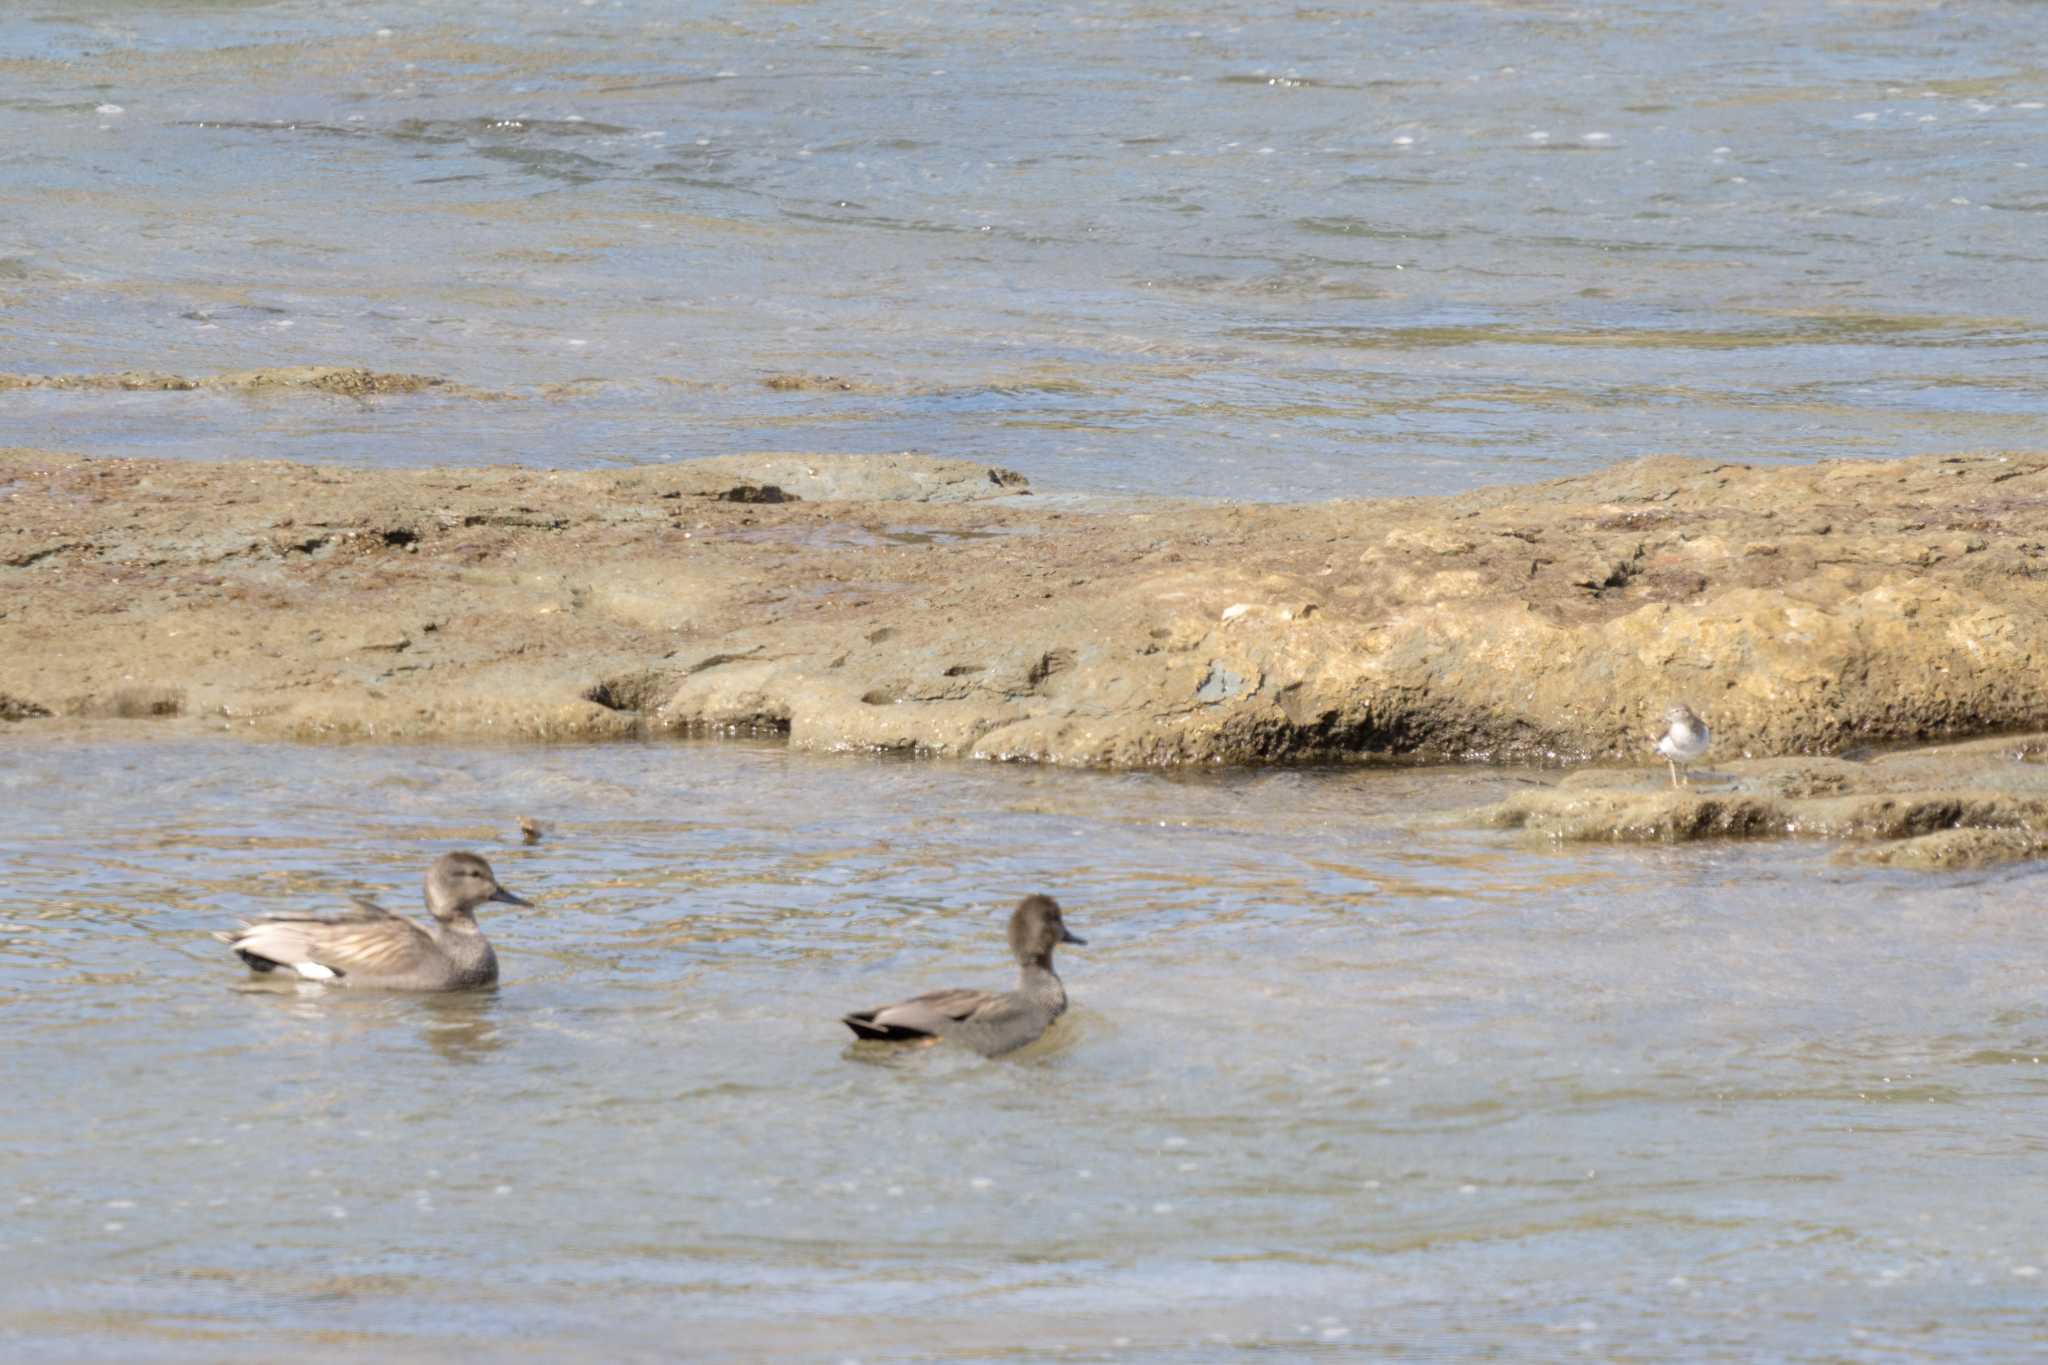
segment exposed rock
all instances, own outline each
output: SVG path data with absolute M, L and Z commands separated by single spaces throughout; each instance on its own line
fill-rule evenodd
M 0 692 L 35 699 L 104 697 L 142 677 L 183 693 L 182 713 L 281 734 L 403 737 L 783 733 L 794 745 L 1105 765 L 1352 760 L 1646 761 L 1653 721 L 1673 698 L 1689 700 L 1716 728 L 1712 765 L 1745 754 L 1827 754 L 2048 726 L 2048 458 L 1997 455 L 1753 468 L 1668 458 L 1635 462 L 1589 477 L 1450 498 L 1284 507 L 1125 499 L 1021 498 L 1018 476 L 969 461 L 772 453 L 573 473 L 523 469 L 372 470 L 283 464 L 99 460 L 17 451 L 0 458 Z M 1702 789 L 1638 806 L 1570 784 L 1589 828 L 1755 833 L 1825 815 L 1848 833 L 1922 818 L 1812 806 L 1858 796 L 1855 763 L 1806 761 L 1731 795 Z M 783 491 L 782 503 L 719 500 L 741 486 Z M 1946 775 L 1887 795 L 1961 791 Z
M 879 386 L 840 377 L 786 373 L 765 377 L 762 381 L 763 386 L 776 392 L 811 392 L 820 391 L 874 393 L 885 391 Z
M 777 485 L 772 484 L 762 485 L 743 483 L 710 495 L 722 501 L 742 503 L 779 503 L 802 500 L 793 495 L 786 493 Z
M 91 390 L 141 392 L 153 391 L 166 392 L 188 391 L 201 387 L 203 381 L 159 372 L 130 371 L 110 374 L 51 375 L 10 373 L 0 374 L 0 391 L 39 389 L 66 391 Z
M 61 375 L 25 374 L 0 374 L 0 391 L 26 389 L 180 392 L 200 389 L 316 391 L 357 398 L 410 393 L 439 388 L 473 397 L 491 396 L 431 376 L 374 372 L 360 367 L 314 366 L 288 366 L 230 372 L 198 379 L 156 372 Z
M 724 479 L 724 486 L 708 495 L 736 502 L 815 501 L 903 501 L 936 502 L 976 501 L 1029 487 L 1022 475 L 969 461 L 935 459 L 909 454 L 862 456 L 822 456 L 791 454 L 753 454 L 692 460 L 665 467 L 693 478 Z M 752 489 L 775 496 L 729 496 L 737 489 Z
M 1522 791 L 1478 814 L 1482 822 L 1559 841 L 1665 843 L 1715 838 L 1818 837 L 1852 842 L 1840 856 L 1857 861 L 1921 868 L 1954 868 L 2038 856 L 2048 849 L 2048 770 L 2029 757 L 2048 736 L 1887 754 L 1861 763 L 1811 759 L 1747 760 L 1715 764 L 1681 789 L 1664 785 L 1662 770 L 1589 769 L 1570 774 L 1555 785 Z
M 357 398 L 413 393 L 447 386 L 447 381 L 433 376 L 375 372 L 357 367 L 298 366 L 268 368 L 224 373 L 204 382 L 206 387 L 248 391 L 270 389 L 305 389 Z
M 26 698 L 0 692 L 0 721 L 15 721 L 33 718 L 46 717 L 52 714 L 48 708 Z
M 1948 830 L 1884 844 L 1854 846 L 1837 854 L 1838 860 L 1926 871 L 1961 870 L 2048 856 L 2048 831 L 2008 828 L 1964 828 Z
M 76 697 L 65 706 L 66 713 L 74 716 L 103 719 L 148 719 L 176 717 L 183 711 L 183 691 L 173 687 L 121 686 L 104 692 Z

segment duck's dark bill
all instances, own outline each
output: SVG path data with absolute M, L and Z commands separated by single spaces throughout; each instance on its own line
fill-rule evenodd
M 521 906 L 531 907 L 533 903 L 501 887 L 488 899 L 492 901 Z
M 1062 925 L 1062 942 L 1080 945 L 1085 945 L 1087 941 Z

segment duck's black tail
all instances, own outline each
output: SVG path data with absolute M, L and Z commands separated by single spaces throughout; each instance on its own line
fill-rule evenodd
M 907 1042 L 927 1039 L 933 1036 L 926 1032 L 897 1025 L 877 1024 L 872 1020 L 876 1010 L 850 1013 L 842 1017 L 842 1021 L 861 1039 L 894 1042 Z

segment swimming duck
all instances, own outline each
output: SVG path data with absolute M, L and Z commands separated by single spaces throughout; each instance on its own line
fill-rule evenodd
M 305 980 L 355 988 L 428 991 L 455 990 L 491 984 L 497 980 L 496 955 L 476 923 L 474 908 L 490 901 L 526 906 L 532 903 L 500 887 L 488 862 L 471 852 L 442 854 L 429 869 L 425 881 L 426 900 L 433 920 L 426 924 L 388 910 L 366 898 L 355 897 L 353 910 L 334 916 L 273 916 L 243 922 L 237 930 L 217 933 L 258 974 L 285 968 Z
M 1037 1040 L 1067 1007 L 1067 995 L 1052 965 L 1053 950 L 1060 943 L 1085 944 L 1085 940 L 1066 929 L 1059 904 L 1047 895 L 1023 897 L 1008 920 L 1009 945 L 1021 968 L 1018 988 L 1008 994 L 969 989 L 938 990 L 889 1005 L 847 1014 L 842 1021 L 861 1039 L 895 1042 L 932 1042 L 944 1037 L 990 1057 L 1004 1054 Z

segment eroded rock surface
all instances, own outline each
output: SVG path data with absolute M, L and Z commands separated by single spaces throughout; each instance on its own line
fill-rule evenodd
M 196 717 L 286 735 L 587 737 L 651 732 L 782 731 L 793 744 L 1099 765 L 1290 761 L 1374 757 L 1564 761 L 1643 757 L 1652 720 L 1672 698 L 1689 699 L 1716 727 L 1715 763 L 1742 754 L 1829 754 L 1865 745 L 2038 729 L 2048 724 L 2048 456 L 1994 455 L 1759 468 L 1671 458 L 1635 462 L 1594 476 L 1449 498 L 1286 506 L 1030 497 L 1018 477 L 984 465 L 910 457 L 746 456 L 610 471 L 340 469 L 283 464 L 99 460 L 20 450 L 0 455 L 0 691 L 17 726 L 80 714 Z
M 1858 862 L 1927 869 L 1979 866 L 2048 854 L 2048 765 L 2040 762 L 2048 734 L 1877 755 L 1861 762 L 1826 758 L 1745 760 L 1709 764 L 1682 787 L 1670 787 L 1664 769 L 1585 769 L 1565 776 L 1555 785 L 1519 792 L 1480 813 L 1481 822 L 1566 842 L 1670 843 L 1713 838 L 1817 837 L 1847 842 L 1839 857 Z

